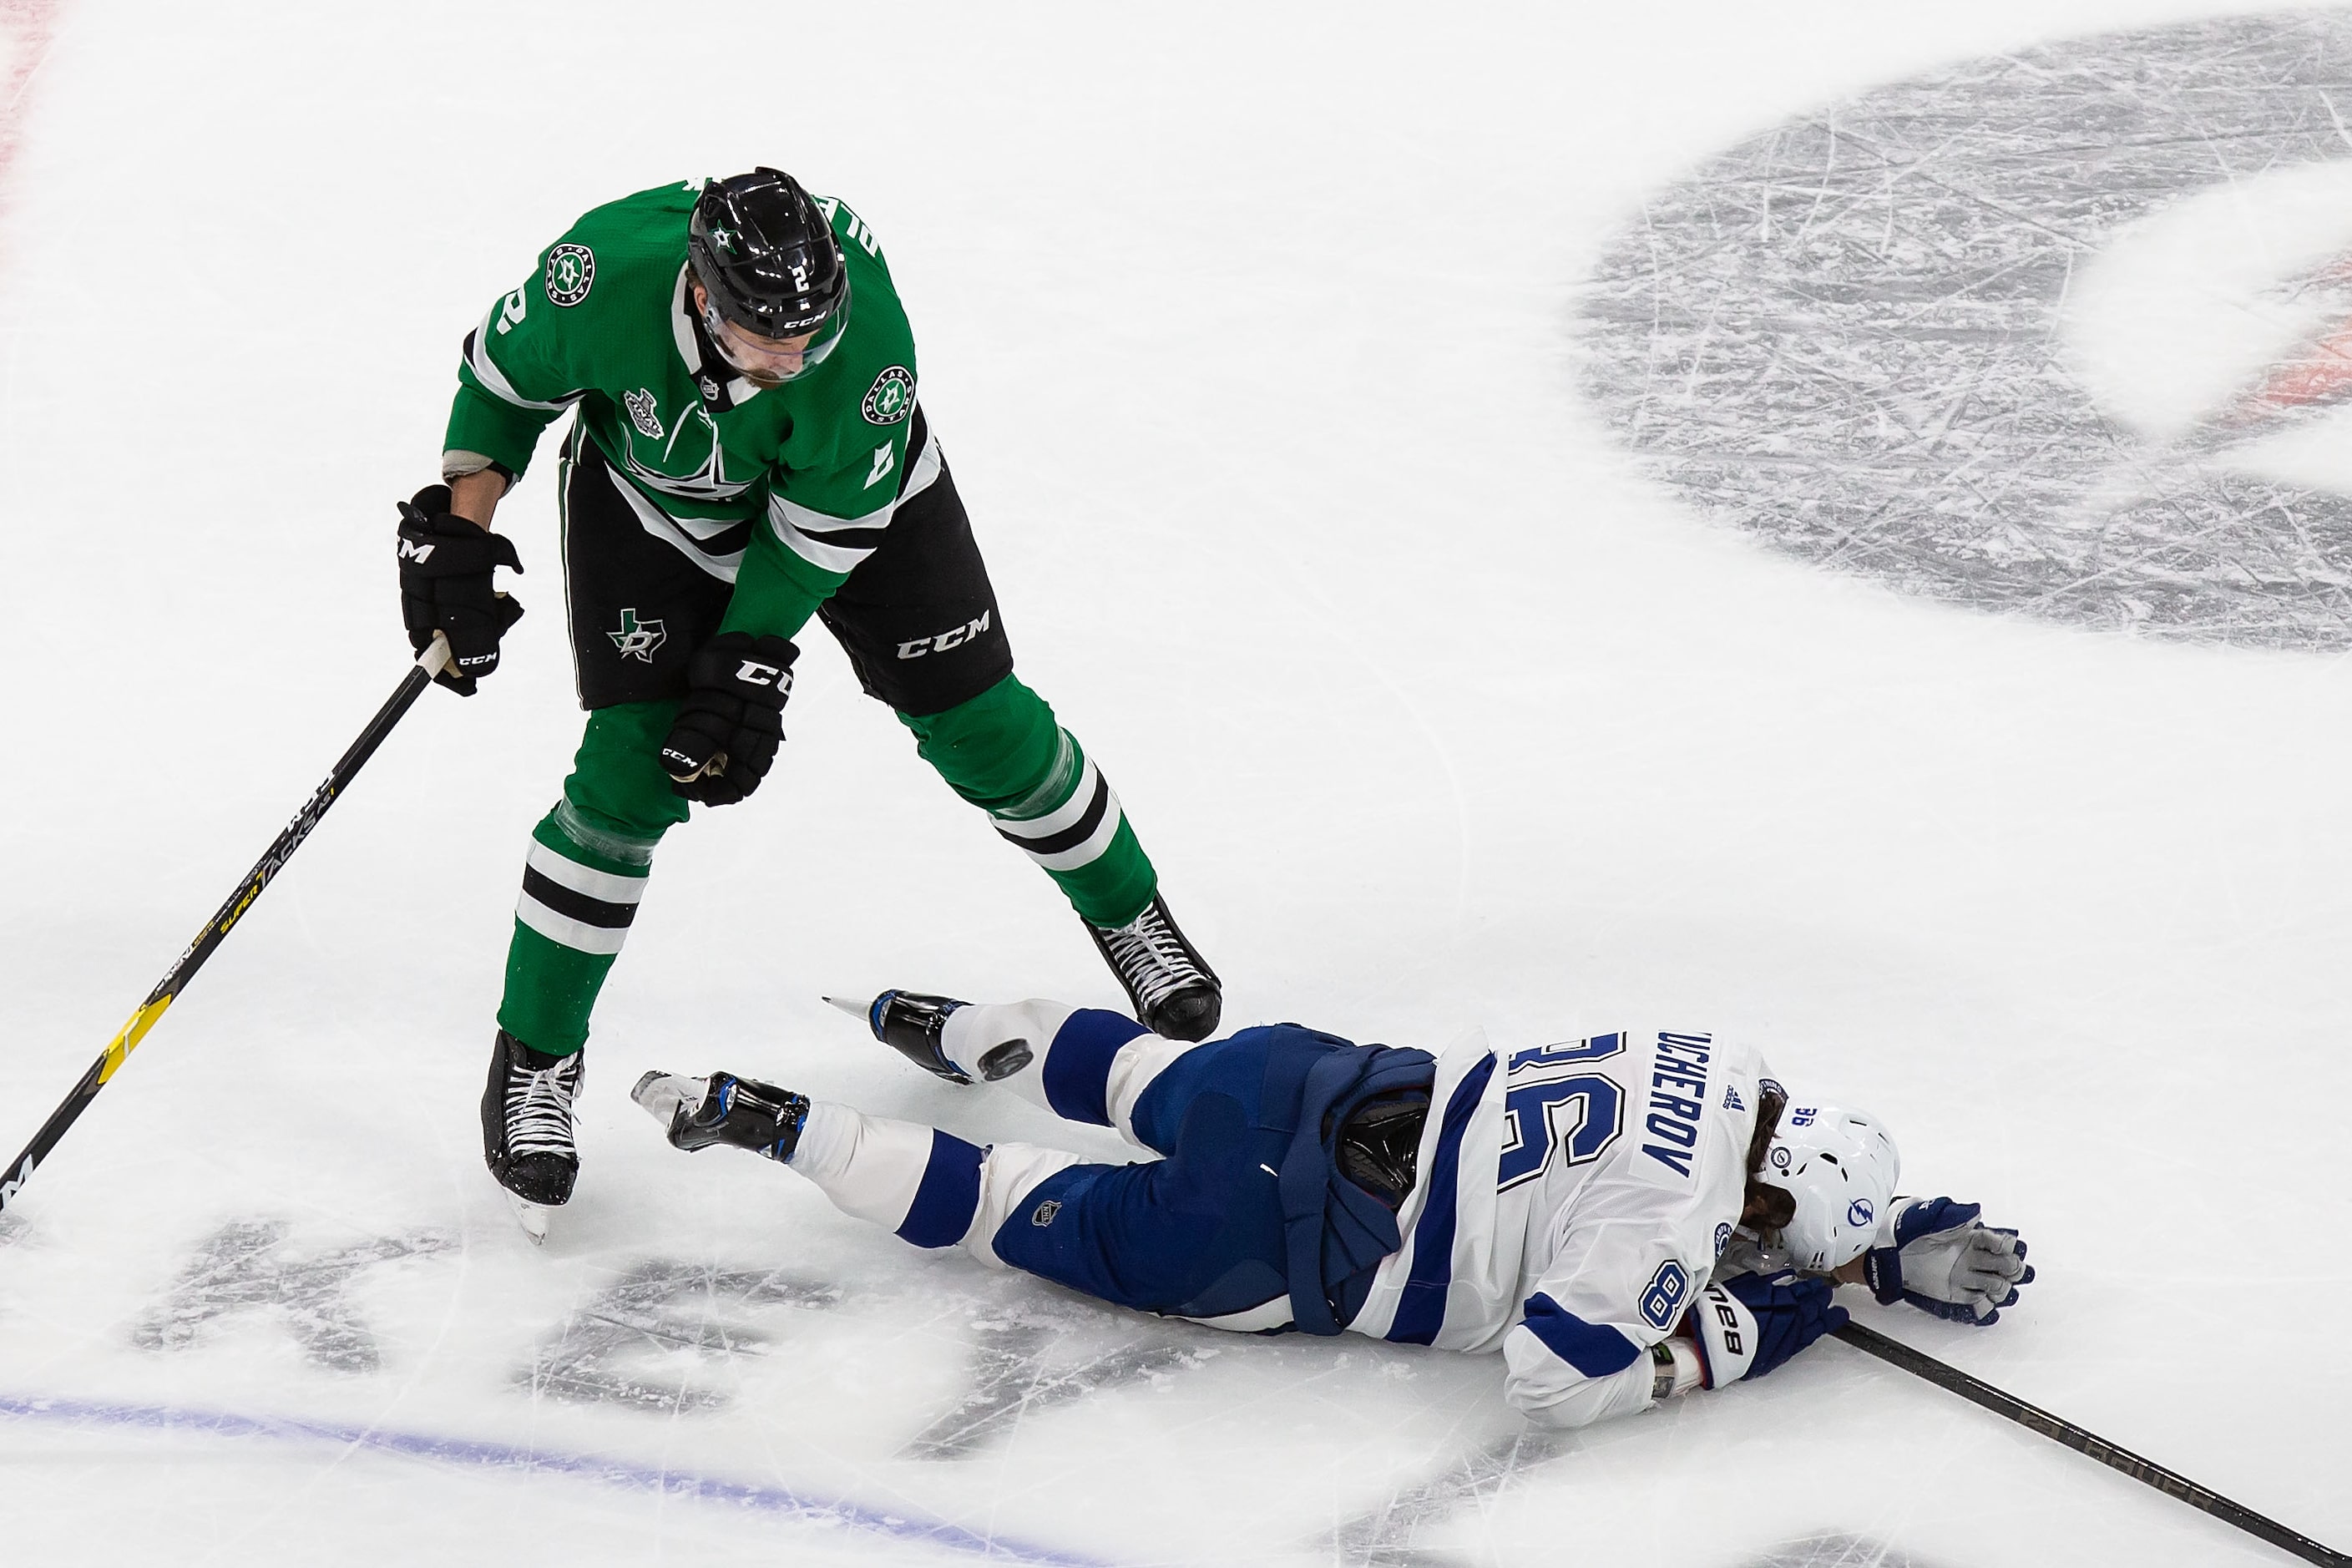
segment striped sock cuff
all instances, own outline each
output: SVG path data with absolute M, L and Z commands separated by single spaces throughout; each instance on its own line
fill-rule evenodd
M 622 875 L 589 865 L 535 837 L 528 856 L 515 916 L 520 922 L 560 945 L 585 953 L 610 955 L 620 952 L 646 886 L 646 874 Z
M 1109 1107 L 1108 1077 L 1122 1047 L 1150 1031 L 1130 1017 L 1099 1009 L 1083 1008 L 1072 1012 L 1053 1038 L 1039 1073 L 1050 1109 L 1065 1120 L 1103 1126 L 1113 1126 Z
M 951 1247 L 962 1240 L 971 1226 L 980 1205 L 982 1149 L 935 1128 L 929 1160 L 912 1203 L 895 1234 L 915 1246 L 933 1248 Z
M 1018 819 L 995 815 L 994 825 L 1000 835 L 1027 853 L 1034 861 L 1049 871 L 1071 871 L 1093 863 L 1109 848 L 1124 819 L 1118 797 L 1094 762 L 1087 757 L 1077 773 L 1072 791 L 1059 805 L 1040 816 Z

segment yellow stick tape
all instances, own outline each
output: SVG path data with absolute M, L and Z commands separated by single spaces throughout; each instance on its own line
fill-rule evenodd
M 169 1007 L 173 998 L 168 994 L 144 1005 L 134 1014 L 106 1048 L 97 1080 L 100 1086 L 109 1081 L 129 1055 Z

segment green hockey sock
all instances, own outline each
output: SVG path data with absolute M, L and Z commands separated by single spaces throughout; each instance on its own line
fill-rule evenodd
M 1098 927 L 1119 927 L 1137 917 L 1157 892 L 1156 872 L 1125 817 L 1116 795 L 1073 736 L 1058 725 L 1048 704 L 1015 677 L 1009 676 L 980 696 L 939 714 L 899 717 L 917 737 L 919 752 L 962 798 L 987 812 L 998 832 L 1046 870 L 1082 917 Z
M 624 942 L 649 873 L 654 849 L 666 828 L 687 819 L 687 803 L 675 795 L 657 761 L 657 747 L 674 715 L 675 703 L 625 704 L 593 712 L 562 798 L 533 831 L 509 951 L 499 1023 L 509 1035 L 543 1052 L 567 1056 L 583 1047 L 595 998 Z

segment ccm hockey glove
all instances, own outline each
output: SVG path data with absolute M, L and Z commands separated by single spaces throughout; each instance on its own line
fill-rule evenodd
M 1702 1359 L 1705 1388 L 1712 1390 L 1742 1379 L 1765 1375 L 1825 1333 L 1845 1325 L 1851 1314 L 1832 1303 L 1834 1286 L 1829 1279 L 1782 1271 L 1771 1275 L 1742 1274 L 1708 1285 L 1688 1311 Z
M 709 805 L 731 805 L 752 794 L 772 765 L 782 741 L 781 715 L 790 692 L 797 647 L 787 639 L 737 632 L 722 633 L 695 653 L 688 666 L 688 691 L 661 751 L 661 761 L 679 795 Z
M 524 612 L 519 601 L 493 588 L 493 570 L 501 564 L 520 574 L 522 569 L 511 540 L 450 512 L 451 492 L 445 484 L 427 487 L 400 507 L 402 521 L 398 530 L 398 562 L 404 619 L 414 650 L 423 654 L 436 630 L 447 636 L 454 665 L 435 679 L 464 696 L 474 695 L 478 679 L 493 673 L 499 664 L 500 637 Z
M 1988 1227 L 1979 1223 L 1980 1205 L 1941 1197 L 1910 1203 L 1895 1211 L 1892 1226 L 1882 1226 L 1881 1243 L 1864 1254 L 1864 1277 L 1878 1302 L 1890 1304 L 1899 1299 L 1945 1320 L 1983 1327 L 1998 1321 L 1998 1309 L 2015 1302 L 2018 1288 L 2033 1280 L 2034 1268 L 2024 1261 L 2027 1249 L 2015 1230 Z

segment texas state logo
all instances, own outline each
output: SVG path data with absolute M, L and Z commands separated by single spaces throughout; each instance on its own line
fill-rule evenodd
M 2169 638 L 2315 650 L 2352 646 L 2352 11 L 2224 18 L 2093 37 L 1959 64 L 1801 114 L 1725 152 L 1648 202 L 1606 252 L 1581 305 L 1584 385 L 1639 465 L 1704 514 L 1803 560 L 1940 602 Z

